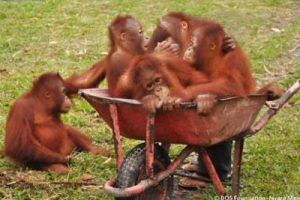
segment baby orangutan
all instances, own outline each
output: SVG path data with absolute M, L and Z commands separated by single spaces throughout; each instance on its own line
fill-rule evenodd
M 65 93 L 65 89 L 64 82 L 59 74 L 53 73 L 47 73 L 42 75 L 35 81 L 31 90 L 18 98 L 11 108 L 7 119 L 5 141 L 5 154 L 12 160 L 18 163 L 35 169 L 52 171 L 58 173 L 68 173 L 70 168 L 66 167 L 70 160 L 70 155 L 74 149 L 84 150 L 96 154 L 108 155 L 108 151 L 102 148 L 99 148 L 92 144 L 91 139 L 76 129 L 63 123 L 60 118 L 61 113 L 67 113 L 71 107 L 71 101 Z
M 189 95 L 185 92 L 185 87 L 195 84 L 206 83 L 208 80 L 206 76 L 201 72 L 197 71 L 191 67 L 188 63 L 177 57 L 169 56 L 168 57 L 155 54 L 145 54 L 147 55 L 138 56 L 132 63 L 117 85 L 116 94 L 117 97 L 126 98 L 133 98 L 141 101 L 146 111 L 152 114 L 158 108 L 162 107 L 165 110 L 170 110 L 179 107 L 180 103 L 186 101 L 192 101 L 195 96 Z

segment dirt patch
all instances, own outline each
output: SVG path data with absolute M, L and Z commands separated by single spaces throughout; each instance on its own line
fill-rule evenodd
M 9 74 L 7 69 L 0 69 L 0 75 L 8 75 Z

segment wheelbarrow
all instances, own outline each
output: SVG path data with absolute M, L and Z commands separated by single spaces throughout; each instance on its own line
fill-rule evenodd
M 269 109 L 262 116 L 259 120 L 254 121 L 262 107 L 266 104 L 267 95 L 252 95 L 245 97 L 235 97 L 218 100 L 212 112 L 207 115 L 199 115 L 196 111 L 196 103 L 182 103 L 179 108 L 172 111 L 163 112 L 159 111 L 155 114 L 146 114 L 139 101 L 129 99 L 113 98 L 109 96 L 107 90 L 99 89 L 88 89 L 80 90 L 79 94 L 89 102 L 97 111 L 106 123 L 112 128 L 118 173 L 116 180 L 110 180 L 106 182 L 104 188 L 107 193 L 117 198 L 128 199 L 171 199 L 173 187 L 173 175 L 183 162 L 191 153 L 197 151 L 199 155 L 206 167 L 217 193 L 221 196 L 225 195 L 224 187 L 206 151 L 206 147 L 214 145 L 224 141 L 235 140 L 232 176 L 232 196 L 236 197 L 239 196 L 240 186 L 240 174 L 242 155 L 245 138 L 254 134 L 261 130 L 271 118 L 300 88 L 300 79 L 276 102 L 268 103 Z M 128 138 L 140 140 L 144 140 L 145 143 L 138 145 L 130 151 L 124 160 L 121 139 L 122 136 Z M 176 158 L 171 163 L 167 150 L 163 147 L 171 144 L 182 144 L 186 145 Z

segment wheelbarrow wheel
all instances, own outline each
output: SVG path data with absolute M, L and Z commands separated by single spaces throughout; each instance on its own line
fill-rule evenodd
M 147 178 L 145 170 L 145 158 L 146 150 L 145 143 L 137 145 L 134 149 L 132 149 L 123 162 L 117 177 L 116 182 L 116 187 L 121 188 L 127 188 L 135 185 L 142 180 Z M 137 196 L 126 198 L 115 198 L 118 200 L 151 200 L 155 199 L 156 200 L 171 199 L 172 194 L 173 190 L 173 176 L 169 176 L 169 177 L 160 182 L 156 187 L 150 188 L 143 193 Z M 154 175 L 166 169 L 170 163 L 170 160 L 168 155 L 162 147 L 158 145 L 155 145 L 154 160 Z

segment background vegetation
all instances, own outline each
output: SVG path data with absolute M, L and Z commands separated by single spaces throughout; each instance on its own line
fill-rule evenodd
M 159 17 L 170 11 L 178 11 L 219 21 L 225 28 L 227 32 L 235 38 L 248 55 L 252 64 L 252 70 L 258 85 L 274 80 L 287 89 L 294 81 L 300 78 L 300 4 L 298 0 L 248 0 L 244 1 L 224 0 L 212 0 L 192 1 L 176 0 L 172 1 L 164 0 L 143 0 L 139 1 L 113 0 L 90 0 L 4 1 L 0 1 L 0 147 L 3 146 L 6 116 L 13 101 L 28 89 L 34 79 L 44 72 L 51 71 L 58 71 L 64 77 L 69 77 L 72 73 L 82 71 L 106 55 L 108 48 L 107 25 L 119 14 L 130 14 L 137 18 L 144 27 L 145 34 L 149 36 L 154 28 Z M 254 196 L 300 196 L 300 139 L 299 135 L 300 121 L 300 95 L 298 94 L 290 102 L 260 133 L 246 140 L 242 171 L 242 190 L 241 195 L 245 197 Z M 31 171 L 14 165 L 5 158 L 0 158 L 0 199 L 113 199 L 105 194 L 101 186 L 105 181 L 115 177 L 115 159 L 89 155 L 85 153 L 76 153 L 71 164 L 72 172 L 66 176 L 59 176 L 51 173 Z M 113 146 L 110 129 L 103 122 L 95 111 L 82 99 L 77 99 L 71 112 L 63 118 L 65 122 L 79 128 L 87 134 L 91 136 L 96 144 L 105 146 L 113 151 Z M 83 174 L 90 174 L 95 178 L 91 181 L 101 185 L 93 187 L 25 184 L 22 179 L 35 181 L 39 180 L 50 181 L 74 181 L 81 180 Z M 200 198 L 207 199 L 213 198 L 215 194 L 210 187 L 201 191 Z M 140 141 L 124 140 L 124 147 L 127 152 Z M 178 153 L 182 146 L 174 146 L 171 152 L 172 157 Z M 107 83 L 102 83 L 100 87 L 105 88 Z

